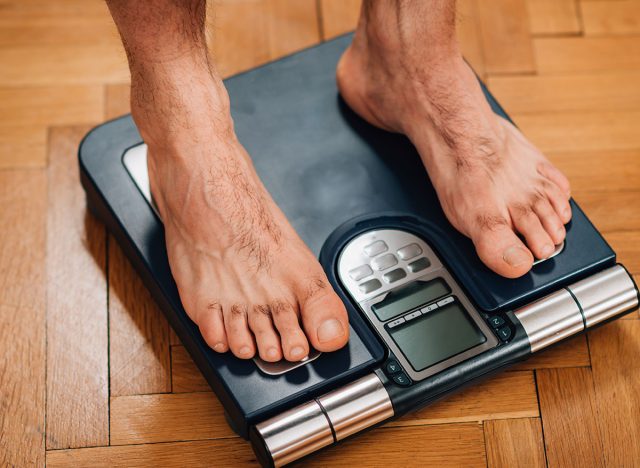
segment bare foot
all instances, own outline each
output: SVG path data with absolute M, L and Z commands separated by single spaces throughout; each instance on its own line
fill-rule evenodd
M 451 46 L 431 45 L 420 35 L 423 19 L 412 17 L 397 20 L 399 25 L 380 29 L 370 21 L 373 14 L 361 18 L 353 43 L 341 58 L 337 71 L 339 89 L 346 102 L 360 115 L 372 124 L 388 130 L 405 134 L 417 148 L 448 219 L 459 231 L 471 238 L 482 261 L 496 273 L 513 279 L 530 271 L 535 258 L 547 258 L 554 250 L 554 244 L 562 243 L 566 234 L 564 226 L 572 217 L 569 204 L 570 188 L 567 178 L 510 123 L 493 112 L 485 99 L 475 76 L 460 54 L 454 39 Z M 517 232 L 524 237 L 526 245 L 519 239 Z
M 132 72 L 132 107 L 134 118 L 149 149 L 149 173 L 152 192 L 164 223 L 169 262 L 186 312 L 199 327 L 206 342 L 219 353 L 229 349 L 239 358 L 252 358 L 257 351 L 265 361 L 302 360 L 309 352 L 309 344 L 319 351 L 333 351 L 345 345 L 348 339 L 348 318 L 343 304 L 332 289 L 318 261 L 297 235 L 257 177 L 248 155 L 235 136 L 229 110 L 228 96 L 221 83 L 203 68 L 186 63 L 169 72 L 162 70 L 161 77 L 145 71 L 144 78 Z

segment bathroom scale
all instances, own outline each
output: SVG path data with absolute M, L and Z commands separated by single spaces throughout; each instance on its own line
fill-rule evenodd
M 150 198 L 146 164 L 146 148 L 129 114 L 96 127 L 84 138 L 79 150 L 80 174 L 89 207 L 110 229 L 225 409 L 229 425 L 250 443 L 263 466 L 282 466 L 405 413 L 416 410 L 554 344 L 638 308 L 638 290 L 628 272 L 578 205 L 571 200 L 572 215 L 564 244 L 557 247 L 554 257 L 538 262 L 527 275 L 517 279 L 500 278 L 481 263 L 470 240 L 456 231 L 445 217 L 417 152 L 405 137 L 380 130 L 364 122 L 342 102 L 335 83 L 335 66 L 352 36 L 346 35 L 225 80 L 231 99 L 231 110 L 238 138 L 250 154 L 260 178 L 305 243 L 316 254 L 331 283 L 349 311 L 350 339 L 346 347 L 331 353 L 311 352 L 304 361 L 269 364 L 258 359 L 243 360 L 211 350 L 183 309 L 167 260 L 162 222 Z M 485 96 L 496 114 L 509 118 L 483 84 Z

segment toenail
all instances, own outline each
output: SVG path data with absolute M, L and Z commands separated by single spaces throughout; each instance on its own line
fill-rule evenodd
M 219 352 L 223 352 L 225 351 L 225 347 L 224 343 L 220 342 L 216 344 L 215 344 L 213 348 L 215 351 Z
M 511 266 L 516 267 L 526 263 L 530 261 L 530 256 L 528 252 L 524 248 L 517 246 L 512 246 L 505 250 L 503 254 L 503 260 Z
M 564 237 L 565 233 L 565 229 L 562 227 L 558 229 L 557 233 L 558 237 Z
M 320 343 L 331 341 L 335 339 L 343 336 L 345 331 L 341 323 L 336 319 L 330 319 L 325 321 L 318 327 L 317 332 L 318 339 Z
M 299 359 L 303 358 L 305 353 L 304 348 L 300 347 L 301 346 L 297 346 L 293 348 L 292 348 L 290 353 L 291 357 L 295 359 Z
M 248 346 L 244 346 L 240 348 L 239 353 L 241 355 L 249 355 L 251 351 L 249 347 Z
M 552 254 L 554 250 L 554 246 L 551 244 L 546 244 L 542 249 L 542 258 L 546 259 L 547 258 Z
M 268 358 L 273 359 L 277 358 L 278 356 L 278 352 L 276 348 L 275 347 L 271 347 L 267 350 L 266 354 Z
M 563 216 L 565 217 L 569 217 L 571 214 L 571 209 L 569 208 L 565 208 L 563 212 Z

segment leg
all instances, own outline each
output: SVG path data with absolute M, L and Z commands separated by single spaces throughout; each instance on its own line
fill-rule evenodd
M 455 0 L 403 0 L 365 0 L 353 42 L 340 61 L 337 72 L 340 91 L 351 107 L 373 125 L 407 135 L 418 150 L 449 221 L 461 232 L 471 238 L 481 259 L 489 268 L 506 277 L 519 277 L 531 269 L 534 258 L 546 258 L 565 237 L 564 225 L 570 220 L 571 212 L 568 202 L 570 189 L 567 179 L 511 124 L 492 112 L 471 69 L 462 58 L 455 35 Z M 524 237 L 526 244 L 521 241 L 516 233 Z
M 120 31 L 128 56 L 132 80 L 131 102 L 133 117 L 149 149 L 148 161 L 151 189 L 164 223 L 169 261 L 185 310 L 199 327 L 205 340 L 215 351 L 224 352 L 230 349 L 239 358 L 251 358 L 257 350 L 266 361 L 303 359 L 309 352 L 309 343 L 318 350 L 329 351 L 342 347 L 348 339 L 347 315 L 343 305 L 330 286 L 320 265 L 292 228 L 259 180 L 248 155 L 235 136 L 227 93 L 214 67 L 209 63 L 204 36 L 205 0 L 108 0 L 109 7 Z

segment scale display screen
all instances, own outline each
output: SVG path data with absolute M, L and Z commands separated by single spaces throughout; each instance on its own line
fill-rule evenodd
M 486 337 L 476 325 L 461 305 L 457 301 L 437 309 L 396 329 L 390 330 L 390 334 L 411 365 L 416 371 L 420 371 L 481 344 L 487 341 Z
M 398 290 L 390 292 L 382 302 L 372 305 L 372 309 L 376 315 L 381 321 L 385 321 L 410 310 L 433 301 L 450 293 L 450 289 L 443 279 L 438 278 L 427 282 L 418 281 Z

